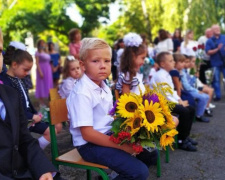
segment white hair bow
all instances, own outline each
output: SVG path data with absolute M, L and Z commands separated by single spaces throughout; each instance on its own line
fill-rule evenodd
M 16 49 L 20 49 L 21 50 L 26 51 L 26 47 L 23 43 L 15 41 L 11 41 L 13 42 L 10 42 L 9 46 L 12 46 L 16 48 Z
M 129 33 L 125 35 L 123 39 L 125 46 L 129 47 L 133 47 L 135 46 L 137 47 L 141 45 L 143 40 L 141 39 L 143 38 L 139 37 L 141 36 L 135 33 Z

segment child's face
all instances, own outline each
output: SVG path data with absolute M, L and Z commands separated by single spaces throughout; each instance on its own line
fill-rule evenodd
M 186 69 L 190 67 L 190 59 L 188 58 L 186 58 L 184 68 L 186 68 Z
M 69 73 L 70 77 L 75 78 L 73 79 L 77 79 L 81 77 L 82 72 L 80 66 L 79 61 L 71 61 L 69 65 Z
M 193 40 L 194 36 L 194 33 L 192 32 L 191 31 L 188 35 L 188 39 Z
M 197 58 L 193 57 L 190 62 L 190 68 L 195 68 L 196 59 Z
M 163 68 L 168 72 L 174 69 L 175 63 L 172 55 L 167 55 L 166 54 L 165 59 L 161 64 L 162 69 Z
M 101 49 L 89 50 L 89 51 L 87 56 L 82 63 L 84 64 L 84 71 L 87 76 L 95 83 L 100 86 L 102 81 L 104 80 L 110 75 L 111 71 L 111 52 L 109 48 L 105 48 Z
M 0 73 L 2 71 L 3 61 L 3 57 L 2 53 L 3 49 L 3 43 L 4 42 L 0 41 Z
M 29 60 L 24 60 L 21 64 L 15 63 L 17 62 L 12 62 L 11 68 L 12 70 L 13 75 L 18 78 L 21 79 L 27 76 L 29 73 L 33 65 L 33 62 L 27 61 Z
M 136 71 L 138 71 L 143 64 L 144 64 L 144 60 L 145 60 L 147 54 L 146 53 L 146 52 L 143 53 L 137 56 L 136 57 L 134 61 L 134 63 Z
M 185 65 L 185 61 L 179 61 L 175 64 L 175 68 L 179 71 L 183 69 Z
M 76 33 L 74 36 L 75 41 L 80 41 L 81 39 L 81 33 Z

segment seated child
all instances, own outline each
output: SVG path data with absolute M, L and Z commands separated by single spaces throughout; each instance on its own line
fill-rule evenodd
M 67 56 L 64 63 L 63 72 L 63 80 L 61 84 L 59 85 L 59 89 L 58 93 L 60 94 L 61 98 L 67 98 L 69 95 L 73 87 L 77 80 L 78 79 L 81 77 L 82 72 L 80 66 L 79 61 L 72 56 L 70 55 L 71 56 Z
M 4 63 L 10 66 L 6 73 L 1 73 L 0 76 L 0 80 L 2 80 L 4 84 L 12 87 L 16 89 L 20 95 L 20 99 L 22 103 L 24 111 L 28 120 L 32 122 L 30 126 L 28 127 L 30 132 L 33 132 L 44 135 L 38 139 L 41 148 L 44 149 L 50 142 L 50 134 L 49 127 L 48 123 L 40 121 L 42 120 L 42 116 L 39 114 L 37 112 L 33 106 L 31 102 L 28 94 L 28 90 L 23 80 L 24 77 L 29 74 L 30 71 L 33 65 L 33 61 L 32 57 L 26 50 L 26 49 L 25 45 L 19 42 L 11 42 L 6 51 L 4 55 Z M 56 133 L 59 133 L 61 131 L 62 125 L 57 123 L 56 128 Z
M 204 114 L 207 104 L 209 100 L 209 96 L 201 91 L 191 86 L 190 82 L 189 81 L 191 78 L 187 71 L 188 68 L 190 68 L 190 62 L 191 62 L 190 58 L 186 58 L 185 63 L 184 69 L 182 71 L 181 81 L 184 89 L 185 90 L 191 94 L 192 96 L 196 101 L 196 120 L 201 122 L 205 122 L 207 123 L 209 122 L 209 118 L 204 116 Z
M 132 147 L 127 144 L 119 145 L 109 140 L 112 118 L 108 113 L 111 109 L 113 107 L 111 91 L 104 81 L 111 73 L 111 48 L 105 41 L 97 38 L 83 38 L 80 53 L 80 59 L 84 67 L 84 73 L 83 75 L 76 84 L 67 99 L 67 105 L 70 122 L 70 129 L 73 139 L 73 145 L 77 148 L 83 159 L 87 161 L 104 165 L 115 171 L 119 175 L 114 179 L 133 179 L 146 180 L 149 174 L 148 168 L 152 163 L 156 163 L 157 159 L 157 154 L 152 154 L 145 150 L 135 157 L 131 155 L 134 154 Z
M 124 38 L 125 48 L 124 53 L 121 59 L 121 68 L 120 66 L 121 71 L 119 74 L 118 80 L 116 84 L 116 88 L 119 92 L 121 94 L 133 92 L 133 93 L 140 94 L 140 88 L 143 94 L 145 91 L 145 87 L 143 83 L 143 75 L 138 72 L 140 68 L 144 63 L 147 52 L 146 46 L 142 44 L 142 41 L 139 41 L 139 45 L 138 43 L 132 43 L 130 42 L 134 42 L 135 39 L 140 39 L 139 35 L 133 33 L 133 36 L 130 36 L 130 34 L 127 34 Z M 174 119 L 176 126 L 178 125 L 178 120 L 175 116 L 173 119 Z M 156 67 L 159 65 L 155 66 Z
M 205 84 L 203 84 L 200 80 L 198 76 L 199 76 L 198 73 L 199 75 L 198 70 L 192 78 L 191 78 L 189 82 L 190 82 L 191 86 L 198 89 L 198 90 L 203 92 L 204 93 L 209 95 L 209 100 L 206 107 L 205 114 L 210 117 L 212 117 L 212 113 L 210 109 L 210 104 L 212 100 L 214 92 L 214 89 Z M 191 61 L 190 66 L 190 68 L 196 69 L 196 57 L 192 56 L 191 58 L 190 56 Z
M 177 53 L 176 52 L 173 56 L 175 63 L 175 69 L 171 70 L 170 73 L 171 76 L 173 81 L 174 87 L 177 92 L 178 96 L 180 96 L 182 100 L 187 100 L 189 105 L 195 107 L 195 101 L 193 97 L 192 97 L 190 93 L 184 90 L 181 81 L 182 71 L 184 67 L 186 57 L 181 54 Z
M 174 69 L 174 63 L 173 56 L 168 52 L 162 52 L 157 55 L 157 60 L 156 60 L 159 65 L 160 69 L 152 78 L 150 84 L 152 86 L 157 84 L 158 83 L 166 83 L 172 88 L 173 92 L 173 94 L 167 93 L 167 99 L 172 102 L 177 103 L 171 112 L 179 115 L 179 123 L 177 127 L 178 133 L 179 131 L 178 138 L 178 147 L 181 149 L 189 151 L 197 151 L 197 149 L 195 145 L 198 143 L 189 137 L 195 112 L 193 107 L 189 106 L 187 101 L 182 101 L 180 97 L 178 96 L 176 90 L 175 92 L 174 87 L 171 76 L 170 76 L 169 72 Z

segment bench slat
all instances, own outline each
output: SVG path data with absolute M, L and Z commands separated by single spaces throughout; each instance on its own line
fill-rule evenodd
M 89 162 L 86 161 L 82 159 L 82 158 L 76 148 L 62 155 L 55 159 L 58 161 L 64 162 L 77 164 L 90 166 L 104 169 L 108 169 L 108 167 L 102 165 Z

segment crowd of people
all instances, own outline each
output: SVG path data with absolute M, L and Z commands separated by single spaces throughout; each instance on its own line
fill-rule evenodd
M 150 46 L 145 35 L 139 35 L 135 33 L 129 33 L 117 40 L 112 49 L 104 40 L 97 38 L 82 38 L 80 29 L 72 29 L 69 33 L 69 52 L 64 61 L 63 68 L 60 53 L 55 50 L 53 42 L 46 43 L 43 39 L 38 41 L 35 56 L 37 68 L 35 96 L 42 107 L 46 106 L 44 99 L 48 98 L 50 88 L 56 87 L 61 98 L 67 98 L 67 106 L 70 124 L 70 130 L 73 140 L 73 144 L 85 160 L 107 166 L 117 173 L 115 179 L 148 179 L 148 166 L 156 164 L 158 154 L 156 150 L 150 152 L 145 149 L 139 154 L 135 154 L 131 146 L 124 144 L 120 146 L 109 140 L 112 118 L 108 113 L 113 106 L 112 90 L 117 89 L 120 95 L 131 92 L 138 94 L 145 91 L 146 87 L 152 87 L 158 83 L 166 83 L 172 88 L 172 93 L 168 93 L 166 97 L 169 101 L 175 103 L 172 113 L 178 132 L 178 147 L 183 150 L 190 151 L 197 151 L 198 142 L 190 137 L 193 120 L 208 123 L 213 115 L 212 110 L 215 106 L 212 101 L 221 101 L 220 73 L 222 72 L 225 78 L 225 36 L 221 34 L 219 25 L 214 25 L 206 29 L 205 34 L 195 41 L 193 30 L 187 30 L 183 39 L 180 30 L 176 29 L 173 36 L 164 29 L 160 29 L 157 36 L 154 40 L 154 44 Z M 53 177 L 60 179 L 59 174 L 45 158 L 42 151 L 50 143 L 50 139 L 48 123 L 42 121 L 42 116 L 34 107 L 29 97 L 28 88 L 26 84 L 26 78 L 33 65 L 33 57 L 26 51 L 26 47 L 23 43 L 12 41 L 7 47 L 2 59 L 2 53 L 0 53 L 0 65 L 4 62 L 3 66 L 7 65 L 0 74 L 0 116 L 0 127 L 7 137 L 1 142 L 0 146 L 7 146 L 7 148 L 2 148 L 1 152 L 5 151 L 9 152 L 6 157 L 1 156 L 0 159 L 5 162 L 5 158 L 12 159 L 10 147 L 17 146 L 17 155 L 26 165 L 20 164 L 15 166 L 14 161 L 7 161 L 8 167 L 0 166 L 0 177 L 14 179 L 22 177 L 49 180 Z M 2 94 L 9 96 L 4 91 L 18 91 L 11 101 L 4 98 Z M 29 156 L 42 159 L 46 165 L 38 170 L 39 166 Z M 37 141 L 30 136 L 29 131 L 43 135 Z M 13 121 L 18 121 L 15 125 L 17 137 L 15 142 L 14 137 Z M 62 125 L 56 124 L 56 133 L 60 133 Z M 0 50 L 3 50 L 3 41 L 1 33 L 0 40 Z M 21 106 L 14 105 L 8 110 L 10 103 L 18 102 Z M 211 70 L 211 77 L 206 76 L 207 70 Z M 112 80 L 108 78 L 112 73 Z M 15 115 L 10 116 L 9 112 Z M 109 157 L 114 154 L 113 158 Z M 14 112 L 10 111 L 14 108 Z

